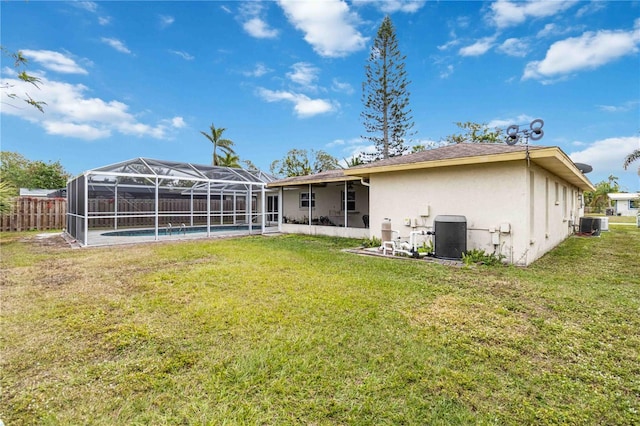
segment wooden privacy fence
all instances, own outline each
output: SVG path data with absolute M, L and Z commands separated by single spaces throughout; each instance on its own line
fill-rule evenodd
M 66 225 L 66 198 L 37 198 L 21 197 L 16 199 L 10 213 L 6 214 L 0 215 L 0 230 L 4 232 L 9 231 L 43 230 L 50 230 L 63 229 Z

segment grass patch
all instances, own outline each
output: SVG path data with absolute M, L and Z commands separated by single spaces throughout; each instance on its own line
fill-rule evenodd
M 7 424 L 245 424 L 528 424 L 549 423 L 636 424 L 640 419 L 640 316 L 640 230 L 634 227 L 617 227 L 597 238 L 572 238 L 528 268 L 451 268 L 432 263 L 357 256 L 340 250 L 359 245 L 359 240 L 298 236 L 259 237 L 75 250 L 38 240 L 31 233 L 0 237 L 2 276 L 0 418 Z
M 609 224 L 616 224 L 620 223 L 627 224 L 636 224 L 636 216 L 607 216 L 600 214 L 601 215 L 595 214 L 589 214 L 585 216 L 594 217 L 607 217 L 608 219 Z

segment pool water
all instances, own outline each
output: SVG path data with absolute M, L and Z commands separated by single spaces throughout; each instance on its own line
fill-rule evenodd
M 171 235 L 178 236 L 183 234 L 206 233 L 208 228 L 205 226 L 196 226 L 194 227 L 186 227 L 181 229 L 180 227 L 173 227 L 170 231 L 168 228 L 164 227 L 158 229 L 158 235 Z M 155 236 L 155 231 L 154 227 L 149 229 L 133 229 L 127 230 L 106 232 L 101 234 L 103 236 L 121 236 L 125 237 L 134 236 Z M 249 227 L 245 225 L 238 226 L 234 225 L 230 225 L 226 226 L 210 226 L 210 232 L 217 233 L 235 231 L 248 231 Z M 259 229 L 259 226 L 254 226 L 253 229 Z

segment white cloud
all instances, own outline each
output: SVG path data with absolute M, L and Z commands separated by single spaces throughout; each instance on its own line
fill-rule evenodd
M 637 53 L 640 40 L 640 19 L 635 22 L 635 28 L 630 31 L 614 31 L 604 30 L 596 32 L 587 32 L 580 36 L 559 41 L 551 45 L 542 61 L 532 61 L 527 64 L 522 79 L 525 80 L 530 78 L 541 79 L 560 76 L 584 69 L 594 69 L 626 55 Z
M 232 12 L 230 8 L 224 5 L 221 5 L 220 8 L 221 9 L 225 12 L 229 14 L 233 13 Z
M 337 156 L 342 158 L 339 163 L 344 167 L 348 167 L 347 162 L 363 153 L 370 154 L 375 154 L 377 151 L 375 145 L 359 137 L 348 139 L 349 140 L 339 139 L 334 140 L 324 146 L 329 150 L 338 151 Z
M 440 78 L 443 79 L 447 78 L 453 73 L 454 69 L 453 65 L 449 64 L 450 65 L 447 65 L 445 69 L 440 72 Z
M 111 131 L 107 128 L 99 128 L 86 124 L 77 124 L 68 122 L 52 121 L 46 120 L 42 122 L 42 126 L 45 130 L 47 134 L 56 135 L 87 140 L 94 140 L 106 138 L 111 136 Z
M 70 74 L 88 74 L 88 72 L 80 66 L 72 59 L 58 52 L 47 50 L 22 50 L 23 55 L 29 60 L 35 61 L 47 69 L 61 73 Z
M 493 47 L 495 41 L 495 37 L 486 37 L 477 41 L 473 44 L 462 48 L 459 50 L 459 54 L 463 56 L 479 56 L 484 54 Z
M 499 28 L 503 28 L 517 25 L 526 21 L 528 17 L 535 18 L 540 18 L 552 16 L 568 9 L 578 2 L 575 0 L 551 1 L 530 0 L 522 2 L 514 2 L 507 0 L 498 0 L 490 5 L 491 11 L 488 16 L 489 20 L 493 22 L 493 24 Z
M 490 129 L 497 128 L 505 129 L 513 124 L 520 125 L 524 128 L 529 128 L 529 125 L 535 118 L 525 114 L 521 114 L 517 116 L 509 118 L 497 119 L 491 120 L 487 125 Z
M 345 93 L 349 95 L 353 94 L 355 90 L 354 89 L 350 84 L 346 82 L 342 82 L 336 78 L 332 79 L 332 84 L 331 88 L 334 92 L 338 92 Z
M 186 60 L 190 60 L 188 61 L 195 59 L 194 56 L 193 56 L 188 53 L 183 51 L 169 50 L 169 52 L 173 54 L 181 57 Z
M 523 57 L 527 55 L 529 47 L 528 43 L 525 40 L 516 38 L 509 38 L 500 45 L 497 50 L 510 56 L 519 57 Z
M 576 14 L 577 17 L 581 17 L 587 15 L 595 13 L 603 9 L 607 6 L 607 2 L 600 0 L 592 1 L 586 5 L 581 7 Z
M 76 2 L 72 2 L 71 4 L 75 6 L 90 12 L 94 13 L 97 11 L 98 5 L 96 2 L 90 1 L 80 1 Z
M 107 44 L 116 50 L 122 53 L 130 54 L 132 53 L 126 46 L 123 42 L 119 40 L 114 38 L 109 38 L 103 37 L 102 36 L 101 41 Z
M 291 67 L 293 71 L 287 73 L 286 76 L 293 82 L 307 89 L 311 90 L 315 90 L 316 88 L 314 84 L 318 78 L 319 69 L 308 63 L 304 62 L 299 62 L 292 65 Z
M 620 105 L 598 105 L 598 108 L 603 111 L 615 113 L 620 112 L 626 112 L 631 110 L 637 107 L 640 103 L 640 101 L 628 101 Z
M 575 162 L 585 163 L 593 166 L 593 176 L 589 175 L 590 180 L 594 181 L 606 179 L 608 175 L 612 174 L 619 176 L 625 173 L 638 173 L 635 169 L 627 171 L 623 170 L 623 163 L 626 156 L 635 149 L 640 149 L 640 137 L 636 136 L 628 137 L 614 137 L 596 141 L 590 144 L 583 150 L 573 152 L 568 156 Z M 635 190 L 638 188 L 625 188 L 628 190 Z
M 241 3 L 240 11 L 238 18 L 242 23 L 243 28 L 250 36 L 257 38 L 277 38 L 279 31 L 270 27 L 263 17 L 264 5 L 259 2 L 250 2 L 246 3 Z
M 268 24 L 260 18 L 254 17 L 243 23 L 243 27 L 247 33 L 256 38 L 274 38 L 278 36 L 278 30 L 269 28 Z
M 297 116 L 301 118 L 305 118 L 334 111 L 337 107 L 331 102 L 324 99 L 312 99 L 303 94 L 284 91 L 274 91 L 263 88 L 259 88 L 257 94 L 263 99 L 268 102 L 275 102 L 284 101 L 291 102 L 294 106 L 294 110 Z
M 175 18 L 172 16 L 164 15 L 160 15 L 159 18 L 159 20 L 161 28 L 166 28 L 171 25 L 175 22 Z
M 450 49 L 448 48 L 454 47 L 460 44 L 460 40 L 456 39 L 454 39 L 442 45 L 437 46 L 438 49 L 442 51 L 445 50 Z
M 535 35 L 539 38 L 543 38 L 548 36 L 551 35 L 557 34 L 559 30 L 557 25 L 553 23 L 548 23 Z
M 105 16 L 103 17 L 98 17 L 98 21 L 99 25 L 104 26 L 109 25 L 111 22 L 111 17 Z
M 278 0 L 280 5 L 284 11 L 290 23 L 305 34 L 304 38 L 319 55 L 326 57 L 343 57 L 364 48 L 368 38 L 363 36 L 355 27 L 359 19 L 355 13 L 350 12 L 349 7 L 344 1 L 336 0 L 305 2 L 290 0 Z
M 256 65 L 253 70 L 243 72 L 242 74 L 249 77 L 255 77 L 257 78 L 262 76 L 272 71 L 272 70 L 267 67 L 264 64 L 260 63 L 256 64 Z
M 378 0 L 358 0 L 353 3 L 358 6 L 363 5 L 372 5 L 376 7 L 381 11 L 388 14 L 396 12 L 414 13 L 424 6 L 426 0 L 386 0 L 382 1 Z
M 116 100 L 106 101 L 96 97 L 90 98 L 85 95 L 90 90 L 82 84 L 73 84 L 47 79 L 44 75 L 33 73 L 41 79 L 40 90 L 35 89 L 32 85 L 17 79 L 2 79 L 2 85 L 7 84 L 17 93 L 29 93 L 33 99 L 46 103 L 44 115 L 32 107 L 25 107 L 8 98 L 2 102 L 9 107 L 2 107 L 2 114 L 14 115 L 42 127 L 47 133 L 88 140 L 93 140 L 108 137 L 114 132 L 139 136 L 148 136 L 161 139 L 168 137 L 169 126 L 163 123 L 170 123 L 171 127 L 178 128 L 184 123 L 180 117 L 162 121 L 155 126 L 139 122 L 135 116 L 128 111 L 128 105 Z
M 186 124 L 184 120 L 183 117 L 175 117 L 171 119 L 171 125 L 176 128 L 183 128 L 187 125 Z

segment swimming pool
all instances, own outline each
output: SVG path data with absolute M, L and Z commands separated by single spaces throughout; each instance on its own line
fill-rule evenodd
M 206 233 L 208 228 L 205 226 L 195 226 L 193 227 L 187 227 L 183 228 L 177 227 L 170 228 L 164 227 L 158 229 L 158 235 L 170 235 L 177 236 L 185 234 Z M 147 229 L 133 229 L 118 231 L 111 231 L 100 234 L 102 236 L 116 237 L 120 236 L 124 237 L 143 236 L 155 236 L 155 228 L 149 228 Z M 240 231 L 248 231 L 249 227 L 245 225 L 218 225 L 216 226 L 210 226 L 209 230 L 213 233 L 231 232 Z M 255 225 L 252 229 L 257 230 L 261 228 Z

